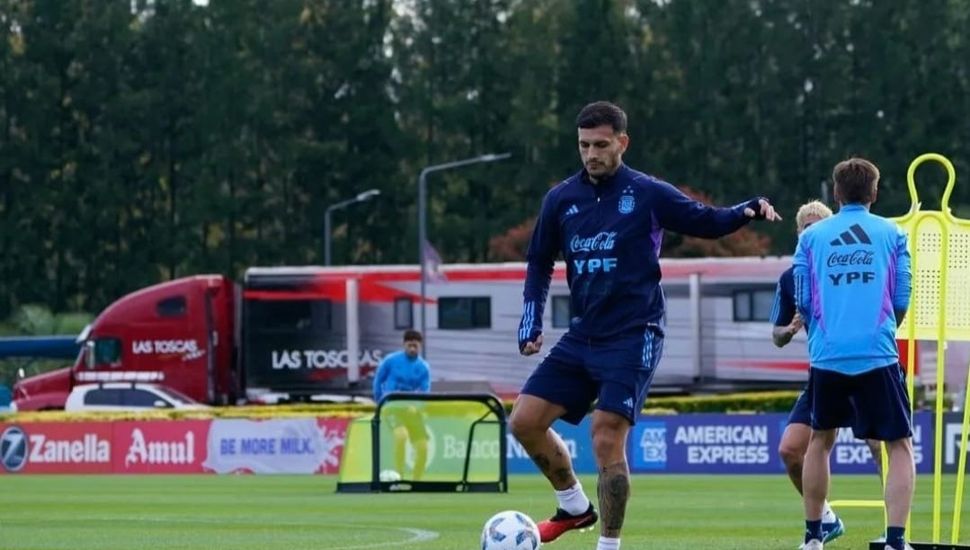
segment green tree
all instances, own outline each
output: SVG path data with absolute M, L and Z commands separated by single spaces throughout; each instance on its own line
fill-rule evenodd
M 660 178 L 696 189 L 718 204 L 731 204 L 760 193 L 771 198 L 789 219 L 800 203 L 823 194 L 833 164 L 852 154 L 875 160 L 884 173 L 877 212 L 897 215 L 910 206 L 904 172 L 914 156 L 930 150 L 950 155 L 962 175 L 970 166 L 960 154 L 970 146 L 968 3 L 955 1 L 795 0 L 575 0 L 433 0 L 338 2 L 331 0 L 215 1 L 203 6 L 188 0 L 87 1 L 83 0 L 0 0 L 0 316 L 29 303 L 44 303 L 54 311 L 99 309 L 126 292 L 172 277 L 210 271 L 239 277 L 248 266 L 321 263 L 323 213 L 328 205 L 373 187 L 382 190 L 379 199 L 336 214 L 333 245 L 336 263 L 411 263 L 416 259 L 416 179 L 424 166 L 490 152 L 512 152 L 509 161 L 435 174 L 430 183 L 430 237 L 448 262 L 520 257 L 532 219 L 547 188 L 578 170 L 573 117 L 589 100 L 612 99 L 630 114 L 630 164 Z M 918 174 L 924 206 L 935 209 L 945 181 L 938 168 Z M 775 254 L 792 252 L 791 224 L 777 224 L 763 229 Z M 970 186 L 958 184 L 950 203 L 956 213 L 970 218 Z M 674 246 L 668 253 L 698 253 Z

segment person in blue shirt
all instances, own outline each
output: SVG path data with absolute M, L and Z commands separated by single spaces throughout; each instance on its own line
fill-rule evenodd
M 593 406 L 591 434 L 599 475 L 597 491 L 602 520 L 598 550 L 618 550 L 630 487 L 625 440 L 644 403 L 663 348 L 665 307 L 659 259 L 664 229 L 698 237 L 715 238 L 732 233 L 754 219 L 780 220 L 768 200 L 758 196 L 730 208 L 712 207 L 691 199 L 670 184 L 632 169 L 621 161 L 629 142 L 626 113 L 610 102 L 596 102 L 583 107 L 577 118 L 578 148 L 584 169 L 552 188 L 545 196 L 528 248 L 523 313 L 517 336 L 520 354 L 528 356 L 539 352 L 542 346 L 542 317 L 555 260 L 561 253 L 566 261 L 572 316 L 569 329 L 529 377 L 514 405 L 508 427 L 555 489 L 558 505 L 555 516 L 538 524 L 541 542 L 550 542 L 569 530 L 590 528 L 599 518 L 575 475 L 568 450 L 551 426 L 559 418 L 577 425 Z
M 911 263 L 906 234 L 892 221 L 870 213 L 870 207 L 877 197 L 879 171 L 875 165 L 862 158 L 851 158 L 836 165 L 833 174 L 835 196 L 841 206 L 838 214 L 814 224 L 802 233 L 793 261 L 796 305 L 809 333 L 810 374 L 806 394 L 811 406 L 812 434 L 803 464 L 803 493 L 806 517 L 805 549 L 815 550 L 823 547 L 822 511 L 829 485 L 829 457 L 839 426 L 851 421 L 856 437 L 885 441 L 889 459 L 885 491 L 887 519 L 886 550 L 907 549 L 904 527 L 910 510 L 915 472 L 910 404 L 898 355 L 895 333 L 907 310 L 912 285 Z
M 802 494 L 802 467 L 811 434 L 811 408 L 807 398 L 807 394 L 804 390 L 797 399 L 791 411 L 779 445 L 778 451 L 790 479 L 799 494 Z M 795 303 L 793 267 L 789 267 L 781 275 L 777 284 L 776 293 L 770 319 L 773 325 L 772 334 L 773 343 L 780 348 L 786 346 L 798 332 L 804 328 L 804 324 L 796 309 Z M 814 224 L 833 215 L 831 209 L 822 202 L 815 200 L 801 205 L 796 214 L 796 230 L 798 235 Z M 823 543 L 829 542 L 844 534 L 844 525 L 826 500 L 823 505 Z M 874 459 L 877 474 L 881 474 L 881 442 L 874 440 L 865 440 Z M 850 427 L 851 423 L 847 423 L 842 427 Z
M 378 404 L 389 392 L 415 392 L 426 393 L 430 391 L 430 366 L 420 355 L 423 338 L 420 332 L 413 330 L 406 330 L 403 335 L 404 349 L 390 354 L 383 359 L 379 365 L 373 381 L 373 397 Z M 415 458 L 411 478 L 406 478 L 415 481 L 422 479 L 427 462 L 428 450 L 428 439 L 423 417 L 418 409 L 412 405 L 389 406 L 385 417 L 394 433 L 394 462 L 397 474 L 403 476 L 405 469 L 406 448 L 409 440 L 415 451 Z

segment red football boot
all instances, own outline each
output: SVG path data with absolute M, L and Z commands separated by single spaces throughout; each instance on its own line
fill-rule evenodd
M 592 528 L 598 520 L 598 516 L 592 504 L 592 502 L 586 512 L 578 515 L 573 515 L 569 514 L 563 510 L 557 508 L 556 514 L 550 519 L 539 522 L 537 525 L 540 535 L 540 539 L 542 543 L 547 543 L 555 540 L 567 531 L 574 530 L 586 531 Z

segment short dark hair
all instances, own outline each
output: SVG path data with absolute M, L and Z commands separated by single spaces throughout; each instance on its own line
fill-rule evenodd
M 578 128 L 588 129 L 606 125 L 611 126 L 615 133 L 621 133 L 627 131 L 627 115 L 619 106 L 607 101 L 597 101 L 587 105 L 581 110 L 576 119 L 576 124 Z
M 880 174 L 878 168 L 871 162 L 863 158 L 853 157 L 838 163 L 834 168 L 832 177 L 837 198 L 844 203 L 855 203 L 868 204 L 874 201 Z
M 403 337 L 404 342 L 415 340 L 414 341 L 422 342 L 423 340 L 422 334 L 417 330 L 409 329 L 404 332 Z

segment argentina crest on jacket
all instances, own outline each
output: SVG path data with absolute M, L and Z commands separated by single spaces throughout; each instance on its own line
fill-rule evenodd
M 626 214 L 633 212 L 635 205 L 635 200 L 631 186 L 624 189 L 624 190 L 619 200 L 618 209 L 619 213 Z

